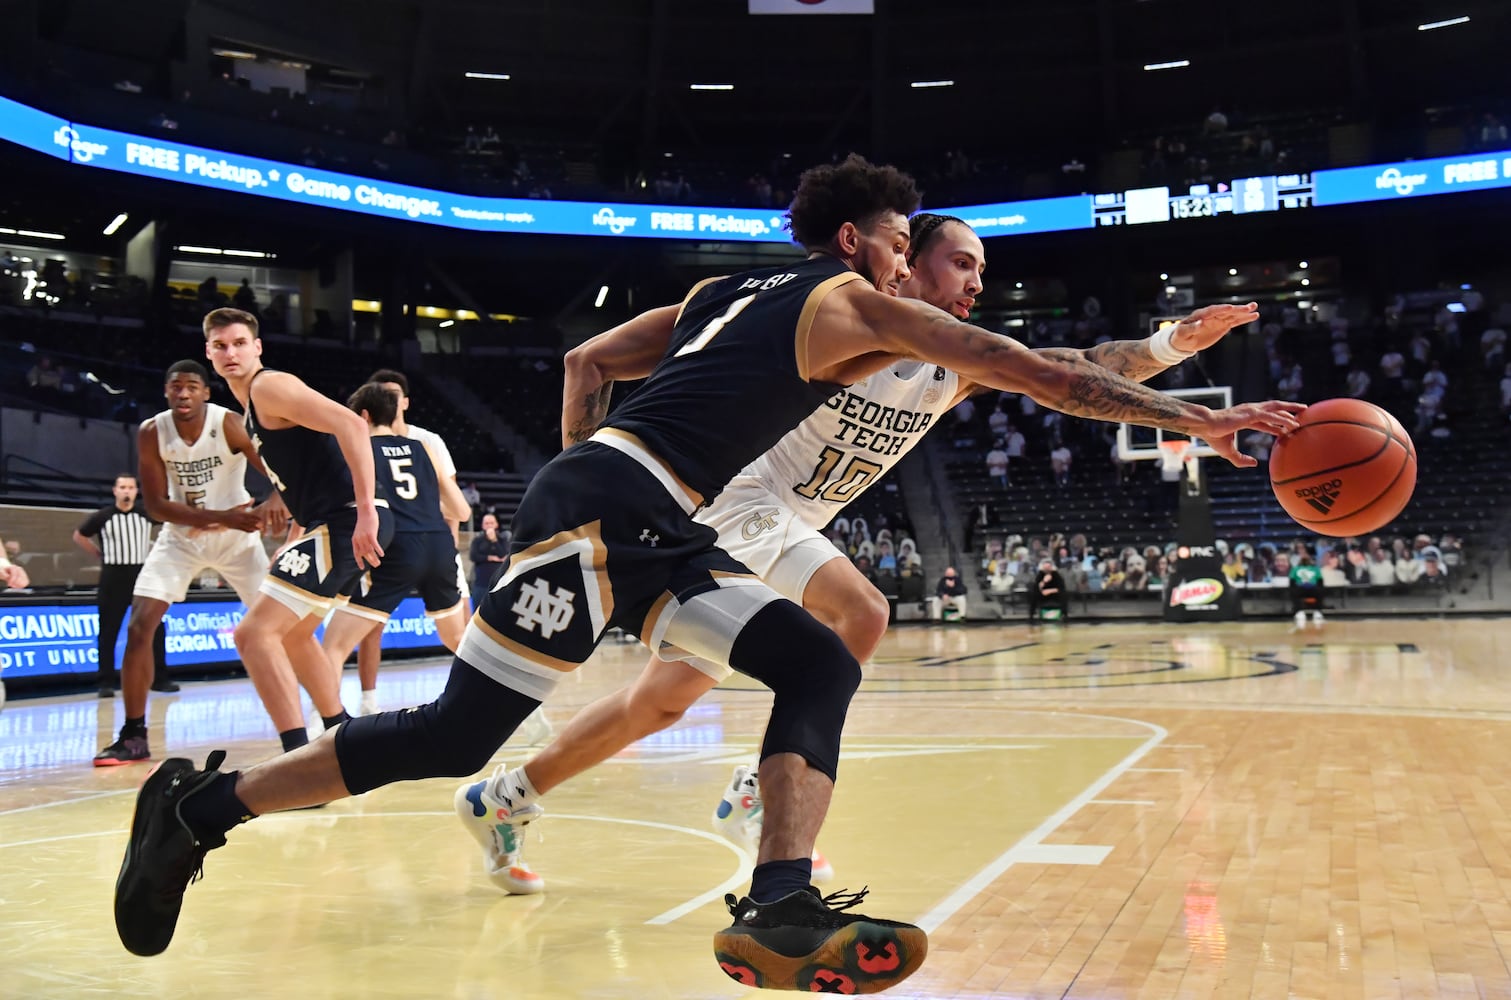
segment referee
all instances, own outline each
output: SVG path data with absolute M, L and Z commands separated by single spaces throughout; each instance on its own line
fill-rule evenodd
M 136 505 L 138 486 L 135 476 L 123 474 L 116 477 L 113 489 L 114 503 L 95 511 L 73 533 L 74 542 L 102 563 L 97 599 L 99 628 L 98 644 L 99 694 L 102 698 L 113 697 L 117 688 L 114 650 L 122 623 L 130 607 L 137 577 L 151 548 L 153 523 Z M 154 637 L 154 679 L 152 690 L 175 692 L 179 687 L 170 680 L 166 672 L 164 627 L 159 624 Z

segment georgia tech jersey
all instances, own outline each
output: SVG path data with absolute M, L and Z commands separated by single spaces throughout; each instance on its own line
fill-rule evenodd
M 710 501 L 743 466 L 766 450 L 842 387 L 832 383 L 808 380 L 806 340 L 819 303 L 831 291 L 848 282 L 866 280 L 834 257 L 818 256 L 800 262 L 759 269 L 705 282 L 692 290 L 679 314 L 668 351 L 642 387 L 608 417 L 604 425 L 636 435 L 690 488 Z
M 245 487 L 246 458 L 233 451 L 226 439 L 224 426 L 227 408 L 210 402 L 206 407 L 203 429 L 194 444 L 186 443 L 180 435 L 170 410 L 163 411 L 153 418 L 159 453 L 165 468 L 169 499 L 193 507 L 216 510 L 226 510 L 248 503 L 251 498 Z M 163 528 L 165 533 L 187 537 L 190 529 L 186 526 L 170 523 Z
M 900 361 L 833 395 L 810 416 L 747 467 L 735 478 L 754 477 L 783 498 L 807 525 L 820 530 L 846 505 L 858 497 L 904 456 L 951 405 L 960 385 L 959 375 L 934 364 L 911 360 Z

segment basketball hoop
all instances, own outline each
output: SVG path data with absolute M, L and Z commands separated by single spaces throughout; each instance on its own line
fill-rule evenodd
M 1181 477 L 1181 468 L 1183 463 L 1188 464 L 1188 471 L 1194 481 L 1196 474 L 1195 466 L 1198 461 L 1195 456 L 1188 458 L 1187 454 L 1191 441 L 1183 439 L 1165 439 L 1159 441 L 1162 480 L 1169 482 L 1178 482 Z

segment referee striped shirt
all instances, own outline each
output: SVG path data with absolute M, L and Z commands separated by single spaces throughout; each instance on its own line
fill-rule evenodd
M 81 535 L 96 539 L 101 551 L 103 564 L 107 566 L 140 565 L 144 563 L 152 544 L 151 534 L 154 524 L 138 507 L 124 512 L 113 504 L 96 510 L 78 529 Z

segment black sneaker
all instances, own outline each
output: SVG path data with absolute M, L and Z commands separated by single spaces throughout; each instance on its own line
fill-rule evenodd
M 209 754 L 204 771 L 196 770 L 191 761 L 183 758 L 168 758 L 148 776 L 139 794 L 129 839 L 116 885 L 114 907 L 117 930 L 123 945 L 135 955 L 150 956 L 163 952 L 171 942 L 187 885 L 201 877 L 205 852 L 225 844 L 224 836 L 196 837 L 181 816 L 183 802 L 202 789 L 212 780 L 226 753 L 218 749 Z
M 180 685 L 167 677 L 163 677 L 155 680 L 150 686 L 151 691 L 163 693 L 175 693 L 181 690 Z
M 861 903 L 868 890 L 835 892 L 823 897 L 811 886 L 766 905 L 728 895 L 724 898 L 735 922 L 714 936 L 715 959 L 726 974 L 747 987 L 826 993 L 862 994 L 882 991 L 904 980 L 921 966 L 927 953 L 927 935 L 921 928 L 905 923 L 843 912 Z
M 129 735 L 122 734 L 117 740 L 98 753 L 92 760 L 95 767 L 118 766 L 149 759 L 150 755 L 148 740 L 146 735 Z

